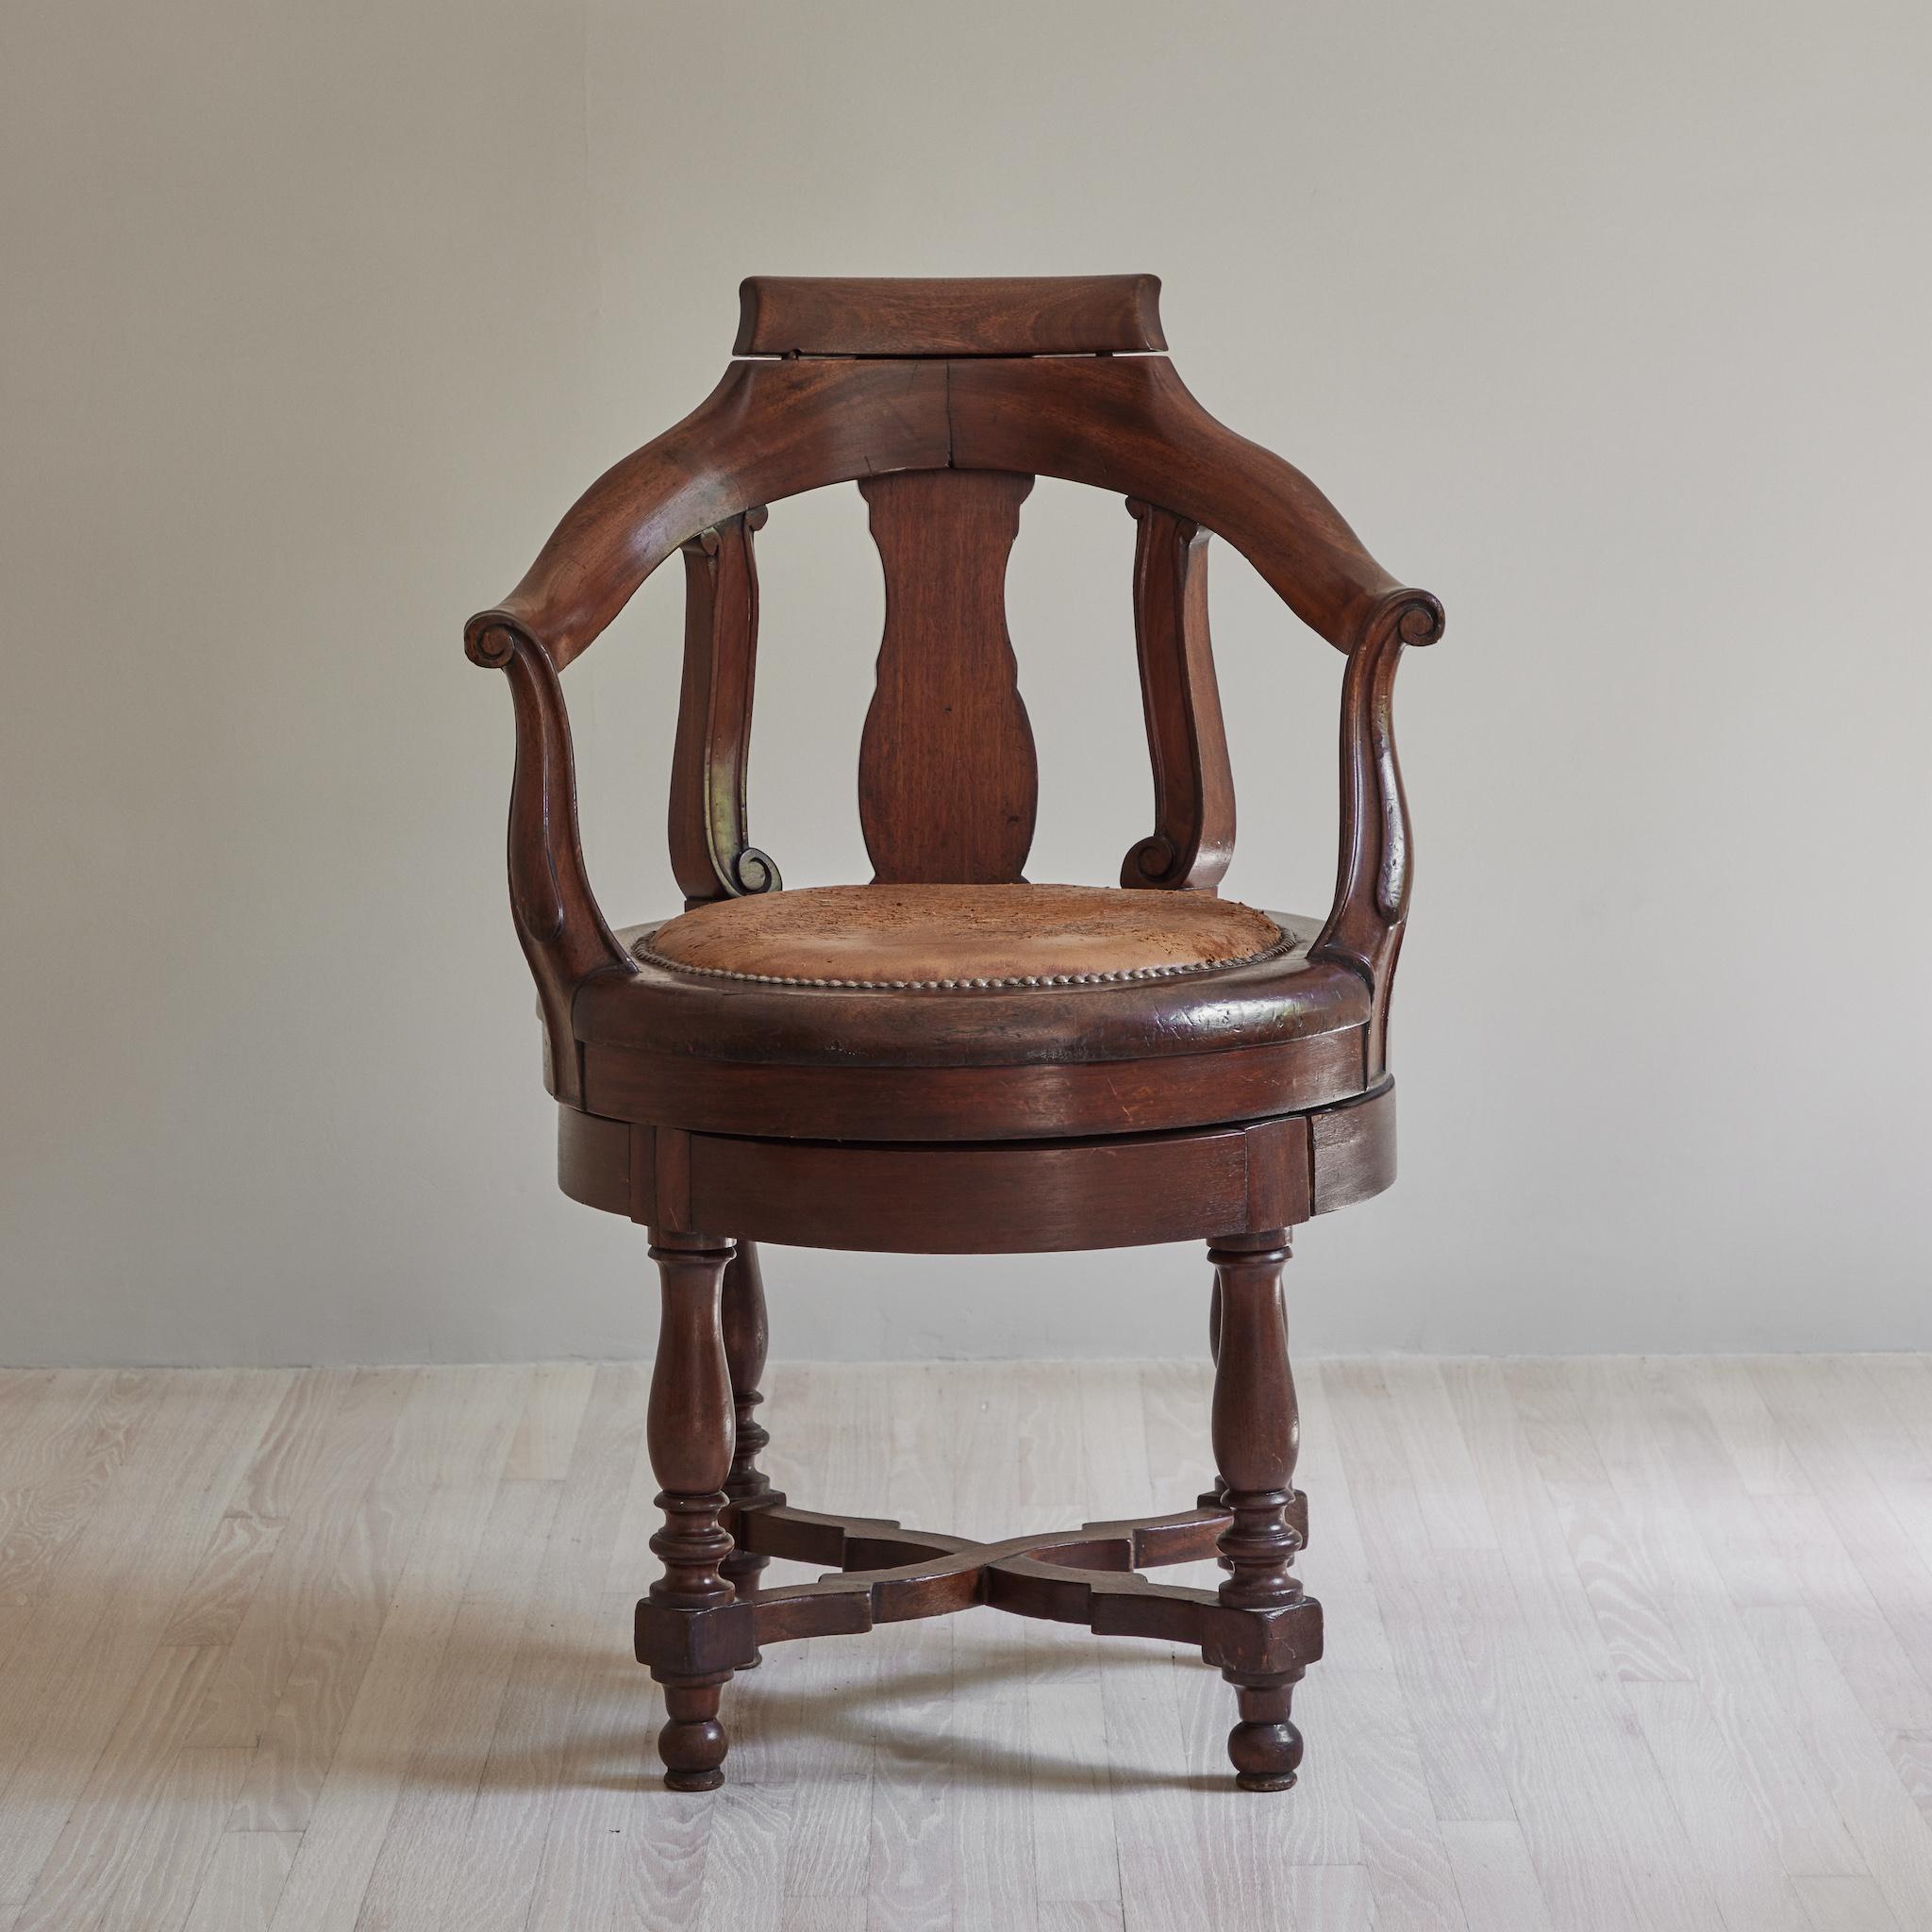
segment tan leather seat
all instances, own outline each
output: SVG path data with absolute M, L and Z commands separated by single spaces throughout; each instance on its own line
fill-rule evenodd
M 1245 906 L 1195 893 L 1054 885 L 955 885 L 902 884 L 797 890 L 708 904 L 666 923 L 639 948 L 640 955 L 682 971 L 769 984 L 858 989 L 988 990 L 1099 984 L 1203 973 L 1250 962 L 1283 945 L 1285 935 L 1273 919 Z

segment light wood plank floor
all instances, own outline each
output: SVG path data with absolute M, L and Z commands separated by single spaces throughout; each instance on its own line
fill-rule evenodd
M 1222 1759 L 1232 1695 L 1193 1656 L 981 1612 L 779 1649 L 728 1690 L 729 1784 L 714 1797 L 668 1794 L 653 1775 L 653 1687 L 626 1655 L 631 1604 L 653 1572 L 642 1365 L 373 1371 L 0 1374 L 0 1932 L 669 1927 L 998 1927 L 998 1932 L 1281 1928 L 1919 1932 L 1932 1916 L 1932 1367 L 1924 1358 L 1330 1362 L 1303 1370 L 1303 1472 L 1315 1528 L 1303 1574 L 1327 1606 L 1329 1653 L 1297 1700 L 1309 1748 L 1300 1789 L 1280 1798 L 1235 1793 Z M 1208 1470 L 1206 1370 L 1198 1364 L 773 1368 L 771 1472 L 797 1499 L 990 1536 L 1186 1503 Z

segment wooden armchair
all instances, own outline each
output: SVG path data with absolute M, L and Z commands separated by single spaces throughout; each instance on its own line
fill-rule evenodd
M 637 1654 L 666 1689 L 665 1781 L 693 1790 L 722 1781 L 721 1688 L 771 1643 L 979 1605 L 1199 1646 L 1238 1692 L 1229 1753 L 1242 1788 L 1285 1789 L 1302 1755 L 1290 1696 L 1321 1644 L 1320 1610 L 1290 1571 L 1306 1536 L 1281 1281 L 1292 1225 L 1385 1189 L 1395 1170 L 1386 1014 L 1409 892 L 1409 833 L 1391 732 L 1391 686 L 1402 649 L 1441 636 L 1439 602 L 1389 577 L 1304 475 L 1207 415 L 1166 359 L 1153 276 L 988 281 L 747 280 L 734 361 L 697 410 L 608 473 L 571 508 L 515 592 L 468 625 L 468 656 L 508 675 L 518 735 L 508 850 L 512 917 L 539 989 L 564 1191 L 648 1226 L 664 1298 L 647 1433 L 665 1521 L 653 1544 L 665 1572 L 638 1607 Z M 755 1241 L 898 1252 L 1018 1253 L 1182 1241 L 1210 1241 L 1216 1474 L 1196 1509 L 991 1543 L 791 1507 L 758 1469 L 765 1316 Z M 1127 849 L 1118 889 L 1024 883 L 1037 793 L 1034 750 L 1004 615 L 1003 581 L 1024 499 L 1040 474 L 1120 493 L 1139 525 L 1132 597 L 1154 784 L 1154 827 Z M 870 885 L 789 891 L 747 826 L 745 775 L 758 611 L 754 540 L 773 501 L 855 479 L 866 499 L 888 588 L 876 688 L 858 757 Z M 1325 921 L 1258 912 L 1215 896 L 1234 841 L 1234 800 L 1207 627 L 1208 533 L 1238 548 L 1307 625 L 1343 655 L 1339 885 Z M 689 610 L 669 823 L 682 916 L 614 930 L 585 877 L 560 675 L 674 551 L 683 553 Z M 1153 1585 L 1140 1570 L 1218 1555 L 1227 1574 L 1217 1592 Z M 827 1566 L 824 1581 L 761 1589 L 772 1556 Z

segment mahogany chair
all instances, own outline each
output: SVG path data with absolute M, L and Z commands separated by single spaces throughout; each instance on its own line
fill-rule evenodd
M 1291 1786 L 1303 1747 L 1290 1715 L 1292 1687 L 1321 1652 L 1321 1612 L 1290 1570 L 1307 1536 L 1281 1280 L 1292 1225 L 1386 1189 L 1395 1169 L 1386 1015 L 1409 891 L 1409 832 L 1391 727 L 1391 686 L 1402 649 L 1441 636 L 1440 603 L 1387 575 L 1304 475 L 1207 415 L 1165 358 L 1154 276 L 1008 280 L 748 279 L 734 359 L 708 401 L 590 487 L 509 597 L 468 625 L 468 656 L 508 675 L 518 737 L 508 845 L 511 911 L 538 988 L 566 1194 L 646 1225 L 661 1274 L 662 1323 L 647 1418 L 665 1571 L 637 1609 L 636 1654 L 664 1687 L 666 1783 L 699 1790 L 722 1782 L 721 1690 L 768 1644 L 985 1606 L 1193 1646 L 1236 1687 L 1229 1756 L 1246 1790 Z M 756 1241 L 919 1253 L 1078 1251 L 1189 1239 L 1210 1242 L 1216 1473 L 1195 1509 L 990 1543 L 791 1507 L 758 1468 L 766 1322 Z M 1119 493 L 1139 525 L 1132 597 L 1155 796 L 1154 829 L 1130 846 L 1117 889 L 1026 884 L 1037 769 L 1002 600 L 1022 503 L 1040 474 Z M 774 500 L 858 480 L 888 589 L 876 688 L 858 755 L 871 885 L 790 891 L 747 831 L 745 779 L 758 618 L 754 538 Z M 1215 896 L 1234 842 L 1234 800 L 1208 634 L 1208 533 L 1239 549 L 1305 624 L 1342 654 L 1340 871 L 1325 921 L 1259 912 Z M 613 930 L 584 874 L 560 675 L 674 552 L 683 554 L 689 605 L 668 829 L 683 915 Z M 1141 1570 L 1219 1556 L 1227 1576 L 1216 1591 L 1154 1585 Z M 826 1566 L 824 1581 L 762 1588 L 771 1557 Z

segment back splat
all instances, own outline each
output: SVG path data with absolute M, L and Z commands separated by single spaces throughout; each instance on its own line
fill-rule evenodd
M 926 470 L 875 476 L 859 482 L 886 577 L 886 606 L 876 687 L 860 744 L 859 800 L 862 832 L 879 883 L 1002 883 L 1020 881 L 1036 823 L 1038 782 L 1035 750 L 1005 615 L 1004 582 L 1021 504 L 1032 488 L 1032 476 L 988 471 Z

